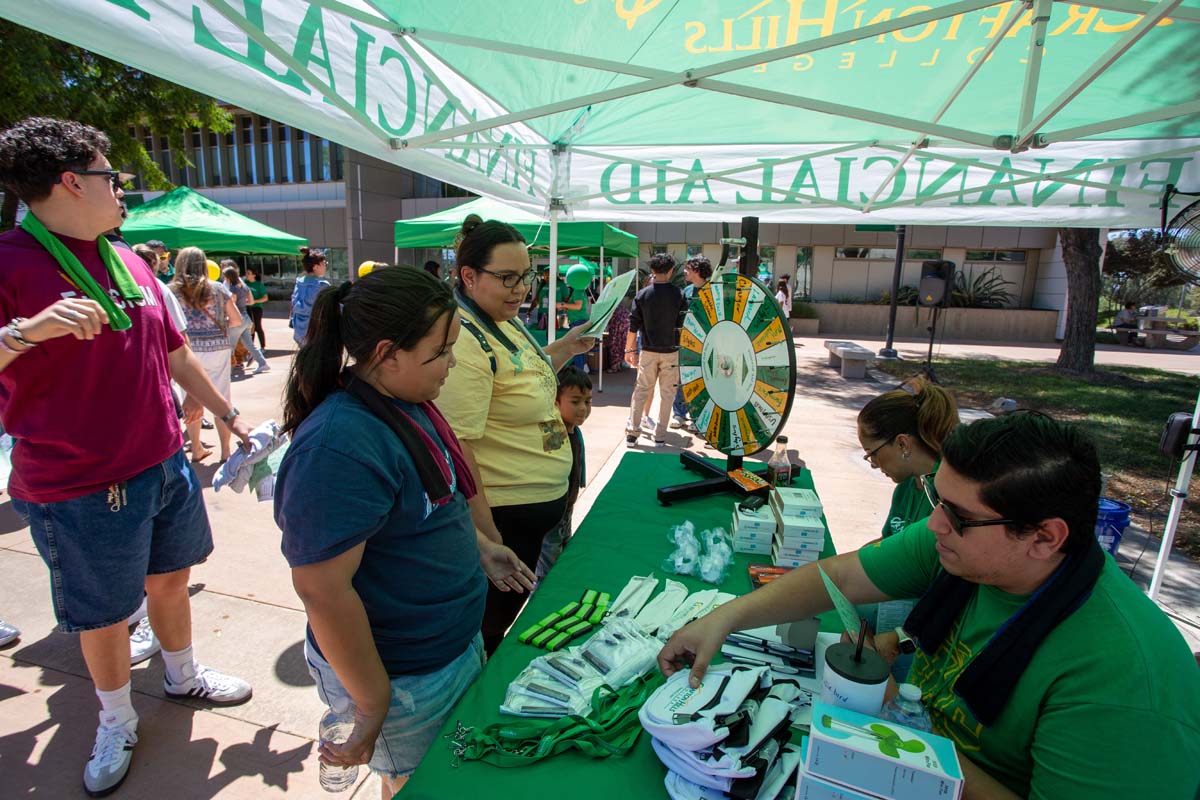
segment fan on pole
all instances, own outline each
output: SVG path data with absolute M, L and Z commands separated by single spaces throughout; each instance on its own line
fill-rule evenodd
M 1167 215 L 1170 202 L 1175 195 L 1200 197 L 1200 192 L 1181 192 L 1173 185 L 1168 185 L 1161 204 L 1162 234 L 1162 247 L 1169 256 L 1177 271 L 1192 284 L 1200 286 L 1200 200 L 1195 201 L 1183 208 L 1168 223 Z

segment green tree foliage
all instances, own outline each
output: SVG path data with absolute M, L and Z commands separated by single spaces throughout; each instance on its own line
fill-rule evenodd
M 1174 268 L 1168 255 L 1161 249 L 1161 232 L 1152 230 L 1131 230 L 1125 235 L 1110 239 L 1106 246 L 1103 267 L 1104 272 L 1103 293 L 1114 307 L 1120 307 L 1128 301 L 1139 305 L 1149 304 L 1163 300 L 1165 290 L 1183 285 L 1186 281 Z
M 104 131 L 111 139 L 110 161 L 141 176 L 148 189 L 171 189 L 172 183 L 129 130 L 132 125 L 143 124 L 167 140 L 179 166 L 190 165 L 185 156 L 184 137 L 191 129 L 202 127 L 220 134 L 232 130 L 232 117 L 212 99 L 152 75 L 4 20 L 0 20 L 0 117 L 0 130 L 28 116 L 50 116 L 78 120 Z M 7 192 L 0 220 L 0 230 L 10 229 L 15 221 L 17 199 Z

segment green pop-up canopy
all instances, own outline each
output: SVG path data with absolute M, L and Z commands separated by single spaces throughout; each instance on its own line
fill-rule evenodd
M 513 225 L 524 235 L 532 250 L 546 253 L 549 247 L 550 225 L 547 219 L 524 210 L 486 198 L 481 198 L 422 217 L 395 221 L 395 246 L 404 248 L 452 247 L 464 219 L 470 214 L 475 214 L 484 220 L 496 219 Z M 582 221 L 558 221 L 558 253 L 563 254 L 576 254 L 598 257 L 602 246 L 605 257 L 638 257 L 638 241 L 636 236 L 607 223 Z
M 121 227 L 122 235 L 131 243 L 142 243 L 152 240 L 161 240 L 170 250 L 192 245 L 211 252 L 299 255 L 299 248 L 308 244 L 307 239 L 278 230 L 234 211 L 186 187 L 180 187 L 154 200 L 132 209 Z

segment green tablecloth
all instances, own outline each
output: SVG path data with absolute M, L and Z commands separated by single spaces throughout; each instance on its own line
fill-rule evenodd
M 615 598 L 631 576 L 654 573 L 658 577 L 678 577 L 665 574 L 659 565 L 674 549 L 667 537 L 674 525 L 690 519 L 698 530 L 730 526 L 736 495 L 721 494 L 664 507 L 655 500 L 656 488 L 689 481 L 701 477 L 682 468 L 677 454 L 627 453 L 563 554 L 477 680 L 460 701 L 402 793 L 403 800 L 447 800 L 451 798 L 498 800 L 544 796 L 576 800 L 629 800 L 633 798 L 666 796 L 661 783 L 666 772 L 654 755 L 647 736 L 643 736 L 627 757 L 592 760 L 571 751 L 523 768 L 501 768 L 475 761 L 455 765 L 445 736 L 459 723 L 472 728 L 514 718 L 498 714 L 508 683 L 543 650 L 517 642 L 516 633 L 574 599 L 588 588 L 610 593 Z M 753 563 L 769 563 L 769 558 L 738 554 L 721 589 L 738 595 L 751 591 L 746 567 Z M 796 486 L 814 488 L 810 471 L 803 470 L 795 478 Z M 713 587 L 694 578 L 678 578 L 692 591 Z M 827 535 L 824 556 L 834 555 L 832 540 Z M 832 617 L 821 629 L 841 630 Z

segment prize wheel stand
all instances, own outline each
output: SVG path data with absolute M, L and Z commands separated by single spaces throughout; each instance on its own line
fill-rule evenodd
M 665 506 L 680 500 L 727 491 L 751 494 L 728 474 L 742 468 L 744 457 L 765 450 L 783 428 L 794 400 L 796 365 L 790 326 L 769 288 L 758 280 L 734 272 L 717 276 L 693 296 L 680 336 L 679 369 L 683 397 L 702 437 L 728 458 L 724 467 L 717 466 L 690 452 L 681 453 L 681 465 L 708 477 L 698 481 L 659 488 L 656 499 Z M 765 470 L 753 473 L 761 477 Z

